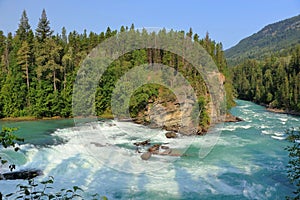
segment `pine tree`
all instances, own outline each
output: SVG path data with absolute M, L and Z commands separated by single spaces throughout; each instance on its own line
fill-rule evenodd
M 71 47 L 70 46 L 65 54 L 62 58 L 63 74 L 64 79 L 63 83 L 63 87 L 64 91 L 66 89 L 67 79 L 67 73 L 71 72 L 75 69 L 73 69 L 74 65 L 74 57 L 73 48 Z
M 190 27 L 189 31 L 186 35 L 190 38 L 192 38 L 193 34 L 192 28 Z
M 133 23 L 132 23 L 130 27 L 130 30 L 135 30 L 135 27 Z
M 28 36 L 30 29 L 29 21 L 25 10 L 24 10 L 21 17 L 18 29 L 16 32 L 19 37 L 20 40 L 23 41 L 28 39 Z
M 108 38 L 112 36 L 112 32 L 110 28 L 111 27 L 107 27 L 107 29 L 105 33 L 105 38 Z
M 17 54 L 18 65 L 22 66 L 21 67 L 21 70 L 24 71 L 26 80 L 27 90 L 28 92 L 29 90 L 30 85 L 29 76 L 29 70 L 30 54 L 30 49 L 28 44 L 25 40 L 22 44 L 22 45 Z
M 61 39 L 64 44 L 67 44 L 68 41 L 66 33 L 66 28 L 64 27 L 63 26 L 62 31 Z
M 36 30 L 36 35 L 38 39 L 42 42 L 44 42 L 45 39 L 50 37 L 51 36 L 53 32 L 50 27 L 50 22 L 47 18 L 46 12 L 45 9 L 43 9 L 41 17 L 39 20 L 38 26 Z
M 11 52 L 13 48 L 12 46 L 12 42 L 13 38 L 12 33 L 8 33 L 8 35 L 5 41 L 5 45 L 3 54 L 1 58 L 1 64 L 2 72 L 6 73 L 10 73 L 11 72 L 10 67 L 10 61 L 9 57 Z
M 0 31 L 0 83 L 1 81 L 4 77 L 6 73 L 5 66 L 5 58 L 4 54 L 6 47 L 6 38 L 3 34 L 3 31 Z M 1 85 L 0 88 L 1 90 Z
M 49 49 L 47 61 L 44 67 L 44 70 L 42 71 L 46 71 L 46 78 L 50 79 L 51 77 L 52 79 L 54 93 L 55 92 L 57 91 L 57 82 L 60 82 L 58 74 L 58 72 L 61 72 L 63 68 L 62 67 L 60 64 L 60 52 L 62 49 L 62 47 L 55 43 L 56 42 L 52 39 L 48 39 L 46 44 Z

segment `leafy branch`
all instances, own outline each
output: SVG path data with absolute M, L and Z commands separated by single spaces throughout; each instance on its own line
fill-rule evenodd
M 296 188 L 296 189 L 293 193 L 296 195 L 293 197 L 287 197 L 287 199 L 292 199 L 297 200 L 295 199 L 300 199 L 300 128 L 296 129 L 292 128 L 292 129 L 286 131 L 287 136 L 288 135 L 287 139 L 294 144 L 285 148 L 289 153 L 289 161 L 287 166 L 288 170 L 287 172 L 289 174 L 287 175 L 291 182 L 295 184 Z
M 16 147 L 16 142 L 24 142 L 24 139 L 22 138 L 20 138 L 13 134 L 13 132 L 17 130 L 17 128 L 13 128 L 3 127 L 0 133 L 0 142 L 1 144 L 4 148 L 13 147 L 16 152 L 20 150 L 20 148 L 18 147 Z M 0 160 L 1 166 L 9 162 L 1 157 L 0 156 Z M 15 165 L 10 165 L 9 167 L 11 171 L 15 168 Z
M 22 184 L 18 184 L 17 186 L 18 190 L 16 192 L 5 195 L 5 199 L 11 198 L 18 199 L 29 199 L 27 200 L 36 199 L 38 200 L 43 199 L 64 200 L 68 200 L 76 198 L 79 199 L 83 199 L 82 195 L 83 191 L 80 187 L 76 186 L 75 186 L 71 189 L 62 189 L 58 192 L 53 191 L 54 189 L 51 185 L 55 184 L 54 183 L 54 177 L 50 176 L 48 180 L 40 182 L 40 185 L 34 182 L 36 181 L 32 180 L 28 180 L 28 183 L 24 185 Z

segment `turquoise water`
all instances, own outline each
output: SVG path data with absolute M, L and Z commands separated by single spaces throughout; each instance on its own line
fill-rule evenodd
M 0 155 L 5 155 L 19 166 L 18 169 L 37 168 L 43 170 L 45 176 L 38 178 L 42 180 L 50 175 L 55 177 L 55 187 L 60 188 L 76 185 L 82 187 L 86 191 L 85 195 L 96 193 L 105 195 L 110 199 L 283 199 L 288 195 L 292 195 L 293 187 L 286 178 L 287 152 L 283 149 L 289 144 L 284 138 L 284 133 L 286 129 L 300 126 L 300 118 L 293 116 L 268 112 L 262 107 L 249 102 L 237 100 L 237 106 L 231 110 L 234 115 L 244 118 L 244 122 L 219 124 L 210 131 L 222 130 L 221 136 L 211 134 L 201 137 L 184 137 L 169 140 L 165 138 L 163 130 L 157 130 L 126 122 L 106 121 L 90 123 L 75 127 L 72 120 L 57 120 L 26 122 L 0 122 L 2 125 L 19 127 L 18 134 L 25 138 L 25 143 L 21 144 L 22 154 L 17 154 L 10 150 L 1 150 Z M 149 161 L 142 161 L 132 144 L 136 141 L 140 141 L 150 138 L 154 142 L 162 142 L 166 143 L 177 152 L 184 153 L 183 157 L 153 156 Z M 0 192 L 7 193 L 13 190 L 20 181 L 0 181 Z M 207 149 L 207 141 L 212 138 L 216 143 L 208 154 L 203 158 L 198 154 Z M 5 171 L 5 167 L 0 170 Z

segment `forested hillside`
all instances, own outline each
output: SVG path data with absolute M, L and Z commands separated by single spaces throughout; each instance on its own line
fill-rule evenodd
M 226 51 L 226 56 L 232 63 L 236 63 L 233 69 L 233 82 L 237 93 L 237 97 L 241 99 L 253 101 L 271 108 L 283 109 L 288 112 L 292 112 L 299 113 L 300 109 L 300 15 L 287 19 L 267 26 L 257 33 L 240 41 L 239 44 Z
M 274 53 L 284 54 L 288 54 L 290 48 L 294 48 L 296 45 L 300 43 L 300 15 L 294 17 L 274 23 L 266 26 L 258 32 L 242 40 L 235 46 L 225 51 L 226 58 L 230 66 L 238 64 L 246 59 L 252 59 L 263 60 L 267 57 Z
M 274 55 L 270 56 L 263 61 L 252 60 L 248 59 L 233 68 L 234 73 L 233 78 L 233 82 L 238 94 L 238 98 L 253 101 L 257 103 L 264 104 L 269 107 L 283 109 L 289 112 L 300 112 L 300 45 L 297 46 L 289 51 L 287 56 Z
M 108 27 L 105 32 L 98 33 L 84 31 L 82 34 L 75 31 L 67 33 L 67 29 L 63 28 L 60 34 L 54 35 L 50 25 L 50 21 L 47 18 L 45 10 L 43 11 L 36 30 L 32 30 L 25 11 L 22 14 L 18 28 L 15 34 L 11 33 L 5 35 L 0 30 L 0 53 L 1 57 L 0 68 L 1 72 L 0 77 L 0 117 L 12 117 L 29 116 L 38 118 L 59 116 L 64 117 L 72 117 L 72 93 L 74 81 L 81 63 L 91 50 L 104 40 L 117 34 L 118 30 L 112 30 Z M 208 92 L 201 75 L 192 70 L 192 66 L 183 59 L 178 56 L 171 53 L 156 49 L 140 49 L 126 54 L 117 60 L 109 67 L 100 81 L 96 96 L 96 110 L 98 115 L 106 114 L 111 112 L 110 103 L 112 91 L 117 80 L 128 70 L 138 65 L 145 63 L 161 63 L 173 67 L 178 71 L 183 73 L 197 91 L 198 97 L 208 103 Z M 191 30 L 187 33 L 180 31 L 174 33 L 193 38 L 193 41 L 202 45 L 212 57 L 221 72 L 227 77 L 225 86 L 227 91 L 228 106 L 232 105 L 232 83 L 227 68 L 221 43 L 217 43 L 209 38 L 208 33 L 203 40 Z M 131 100 L 130 108 L 134 116 L 144 108 L 150 98 L 169 97 L 161 86 L 155 85 L 149 85 L 136 91 L 135 95 Z M 158 32 L 149 33 L 145 31 L 141 33 L 134 29 L 134 24 L 130 28 L 122 26 L 118 32 L 136 31 L 136 33 L 143 34 L 148 38 L 152 34 L 172 34 L 163 29 Z

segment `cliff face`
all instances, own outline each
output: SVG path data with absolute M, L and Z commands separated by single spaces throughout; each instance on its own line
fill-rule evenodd
M 169 131 L 179 132 L 186 135 L 199 134 L 203 130 L 194 123 L 190 114 L 193 110 L 193 106 L 195 102 L 191 100 L 188 100 L 180 106 L 180 103 L 177 101 L 173 102 L 171 101 L 167 102 L 163 100 L 155 100 L 154 102 L 150 102 L 147 106 L 145 111 L 138 116 L 137 122 L 146 124 L 154 128 L 162 128 Z
M 221 113 L 217 108 L 222 100 L 213 103 L 209 97 L 211 97 L 211 94 L 207 94 L 205 99 L 208 99 L 208 103 L 205 108 L 210 120 L 207 126 L 203 125 L 199 125 L 199 119 L 196 121 L 192 119 L 196 117 L 192 114 L 195 109 L 196 101 L 191 98 L 185 99 L 184 101 L 176 100 L 168 100 L 159 98 L 155 100 L 150 100 L 145 110 L 146 111 L 141 112 L 136 119 L 137 123 L 145 124 L 151 127 L 156 128 L 162 128 L 166 130 L 171 131 L 178 132 L 185 135 L 200 135 L 206 133 L 208 129 L 210 124 L 227 121 L 233 122 L 234 121 L 238 121 L 238 119 L 232 116 L 225 113 Z M 218 76 L 218 82 L 223 85 L 225 82 L 225 77 L 221 72 Z M 214 98 L 218 98 L 217 94 Z M 217 91 L 220 92 L 225 92 L 223 91 Z

